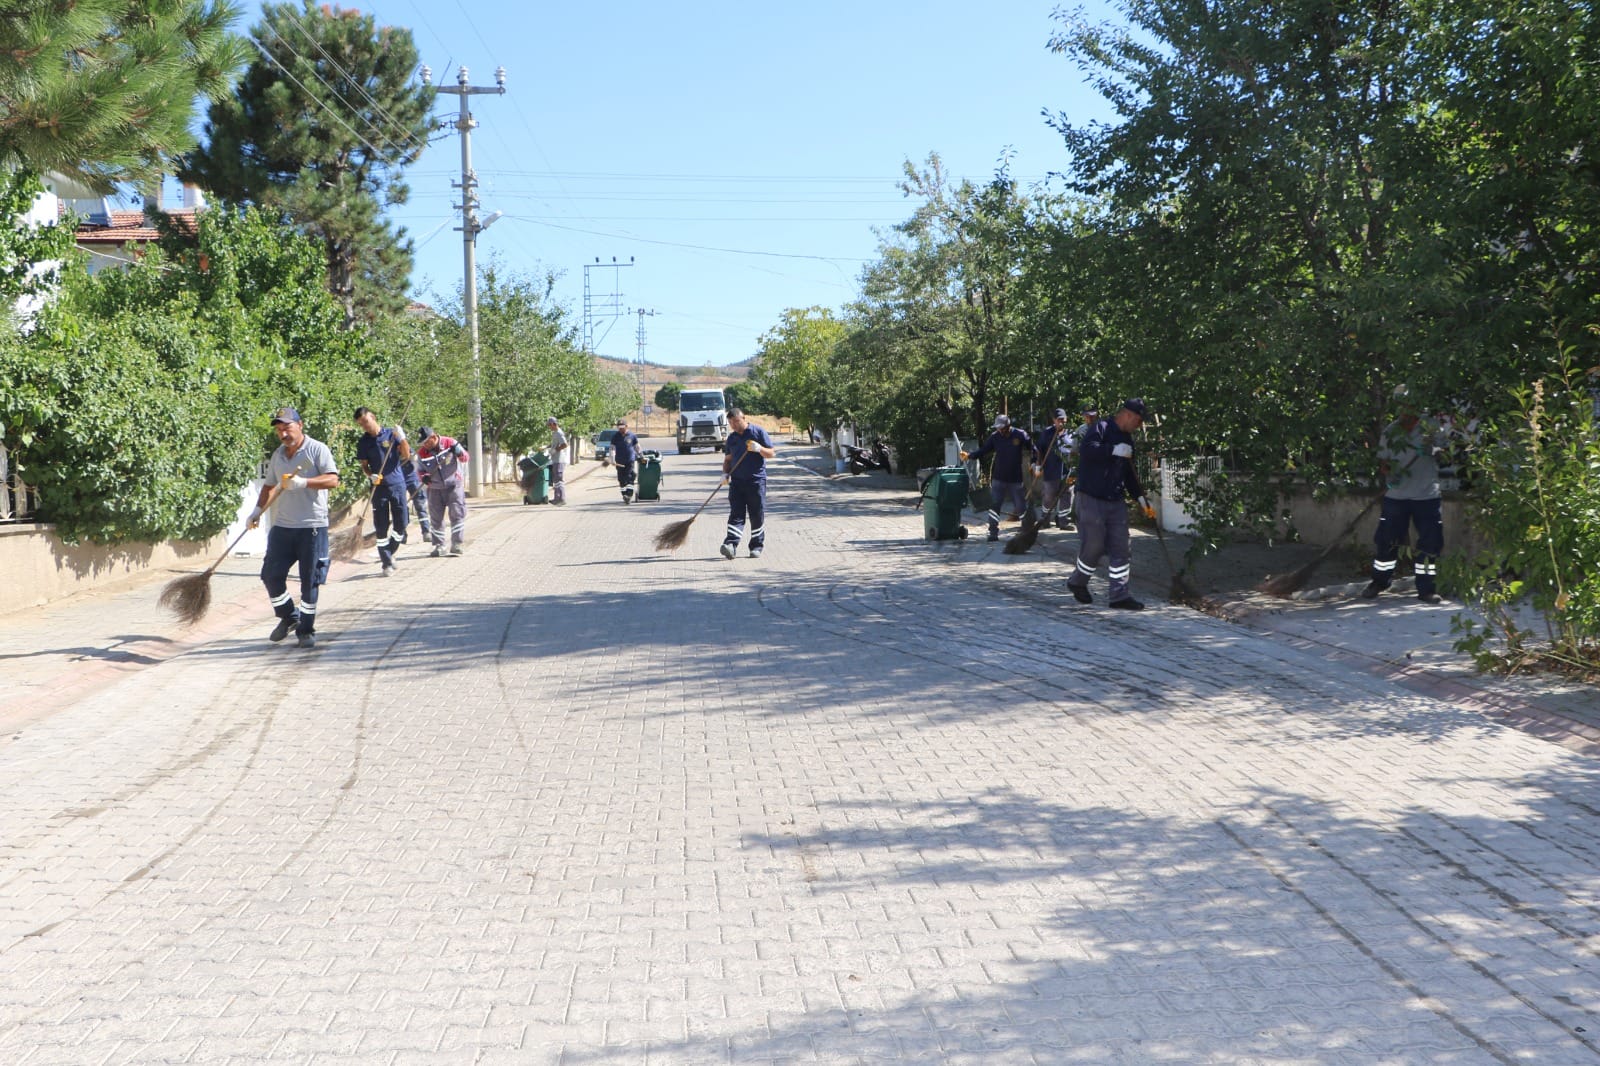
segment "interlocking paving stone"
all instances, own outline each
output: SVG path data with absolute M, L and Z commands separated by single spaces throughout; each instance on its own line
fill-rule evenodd
M 378 581 L 366 559 L 326 589 L 316 652 L 273 646 L 249 561 L 223 568 L 219 620 L 188 636 L 161 627 L 151 590 L 43 613 L 17 693 L 57 692 L 49 708 L 11 719 L 0 747 L 0 1062 L 1004 1063 L 1599 1063 L 1600 769 L 1593 760 L 1465 708 L 1220 621 L 1162 605 L 1130 618 L 1064 596 L 1061 564 L 1042 555 L 1008 557 L 980 543 L 927 544 L 901 494 L 849 492 L 775 463 L 765 558 L 721 560 L 719 507 L 707 508 L 680 553 L 656 555 L 649 541 L 712 491 L 715 457 L 671 459 L 665 498 L 624 508 L 600 478 L 575 483 L 567 509 L 481 504 L 470 520 L 471 554 L 446 561 L 405 554 L 397 578 Z M 59 669 L 82 663 L 95 674 L 62 688 Z

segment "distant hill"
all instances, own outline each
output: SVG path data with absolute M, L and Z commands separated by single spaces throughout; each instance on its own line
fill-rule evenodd
M 647 361 L 642 364 L 595 355 L 595 362 L 601 369 L 624 374 L 631 378 L 642 368 L 642 376 L 645 384 L 657 388 L 672 381 L 685 387 L 724 385 L 743 381 L 748 378 L 755 358 L 724 367 L 690 366 L 668 366 Z

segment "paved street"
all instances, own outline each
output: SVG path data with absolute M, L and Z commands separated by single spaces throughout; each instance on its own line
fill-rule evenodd
M 715 485 L 715 455 L 667 458 L 663 500 L 624 507 L 606 470 L 575 483 L 566 509 L 498 504 L 470 512 L 466 558 L 429 560 L 412 540 L 393 580 L 365 560 L 325 588 L 316 651 L 267 644 L 271 620 L 249 559 L 224 566 L 213 616 L 186 638 L 155 614 L 154 587 L 55 612 L 48 648 L 9 656 L 0 741 L 0 1063 L 1020 1063 L 1600 1063 L 1600 763 L 1546 740 L 1220 620 L 1164 605 L 1133 616 L 1072 602 L 1061 562 L 976 543 L 927 545 L 904 493 L 846 491 L 785 463 L 774 464 L 765 558 L 718 558 L 726 510 L 714 502 L 674 556 L 650 550 L 661 526 L 690 514 Z M 119 641 L 113 651 L 78 631 L 98 625 Z M 38 639 L 12 618 L 0 637 Z

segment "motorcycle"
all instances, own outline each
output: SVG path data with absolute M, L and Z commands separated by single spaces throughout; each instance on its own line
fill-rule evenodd
M 857 474 L 872 470 L 890 470 L 890 459 L 887 449 L 881 441 L 874 441 L 870 448 L 865 449 L 854 446 L 846 445 L 845 449 L 848 454 L 848 468 L 850 473 Z

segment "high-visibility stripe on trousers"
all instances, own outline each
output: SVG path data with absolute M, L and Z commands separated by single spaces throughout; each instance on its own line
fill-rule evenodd
M 403 482 L 397 485 L 385 480 L 373 489 L 371 497 L 374 527 L 377 538 L 377 550 L 382 566 L 392 565 L 394 550 L 399 546 L 409 520 L 406 494 Z
M 724 543 L 738 545 L 743 536 L 747 517 L 751 527 L 748 544 L 751 549 L 764 547 L 764 507 L 765 480 L 742 480 L 736 479 L 729 482 L 728 495 L 730 510 L 727 526 L 727 535 Z
M 1077 497 L 1077 513 L 1080 536 L 1080 547 L 1073 575 L 1067 580 L 1070 586 L 1086 590 L 1103 557 L 1108 558 L 1109 580 L 1109 601 L 1115 602 L 1128 598 L 1131 573 L 1130 541 L 1127 506 L 1124 501 L 1107 501 L 1081 493 Z
M 432 542 L 436 548 L 444 545 L 445 520 L 447 511 L 450 519 L 449 532 L 452 546 L 460 546 L 464 541 L 465 515 L 466 510 L 464 485 L 457 481 L 452 481 L 442 485 L 431 483 L 427 487 L 432 533 Z
M 275 615 L 280 619 L 297 618 L 297 633 L 307 635 L 314 631 L 319 588 L 326 580 L 329 564 L 327 527 L 297 528 L 274 526 L 268 531 L 267 546 L 260 574 Z M 287 589 L 287 577 L 290 569 L 298 566 L 301 597 L 298 607 Z
M 1417 595 L 1432 595 L 1436 592 L 1437 561 L 1443 547 L 1442 502 L 1437 498 L 1421 500 L 1399 500 L 1385 496 L 1381 503 L 1380 519 L 1374 536 L 1375 552 L 1371 579 L 1383 588 L 1392 582 L 1400 548 L 1408 542 L 1409 527 L 1415 526 L 1416 538 L 1414 571 Z

